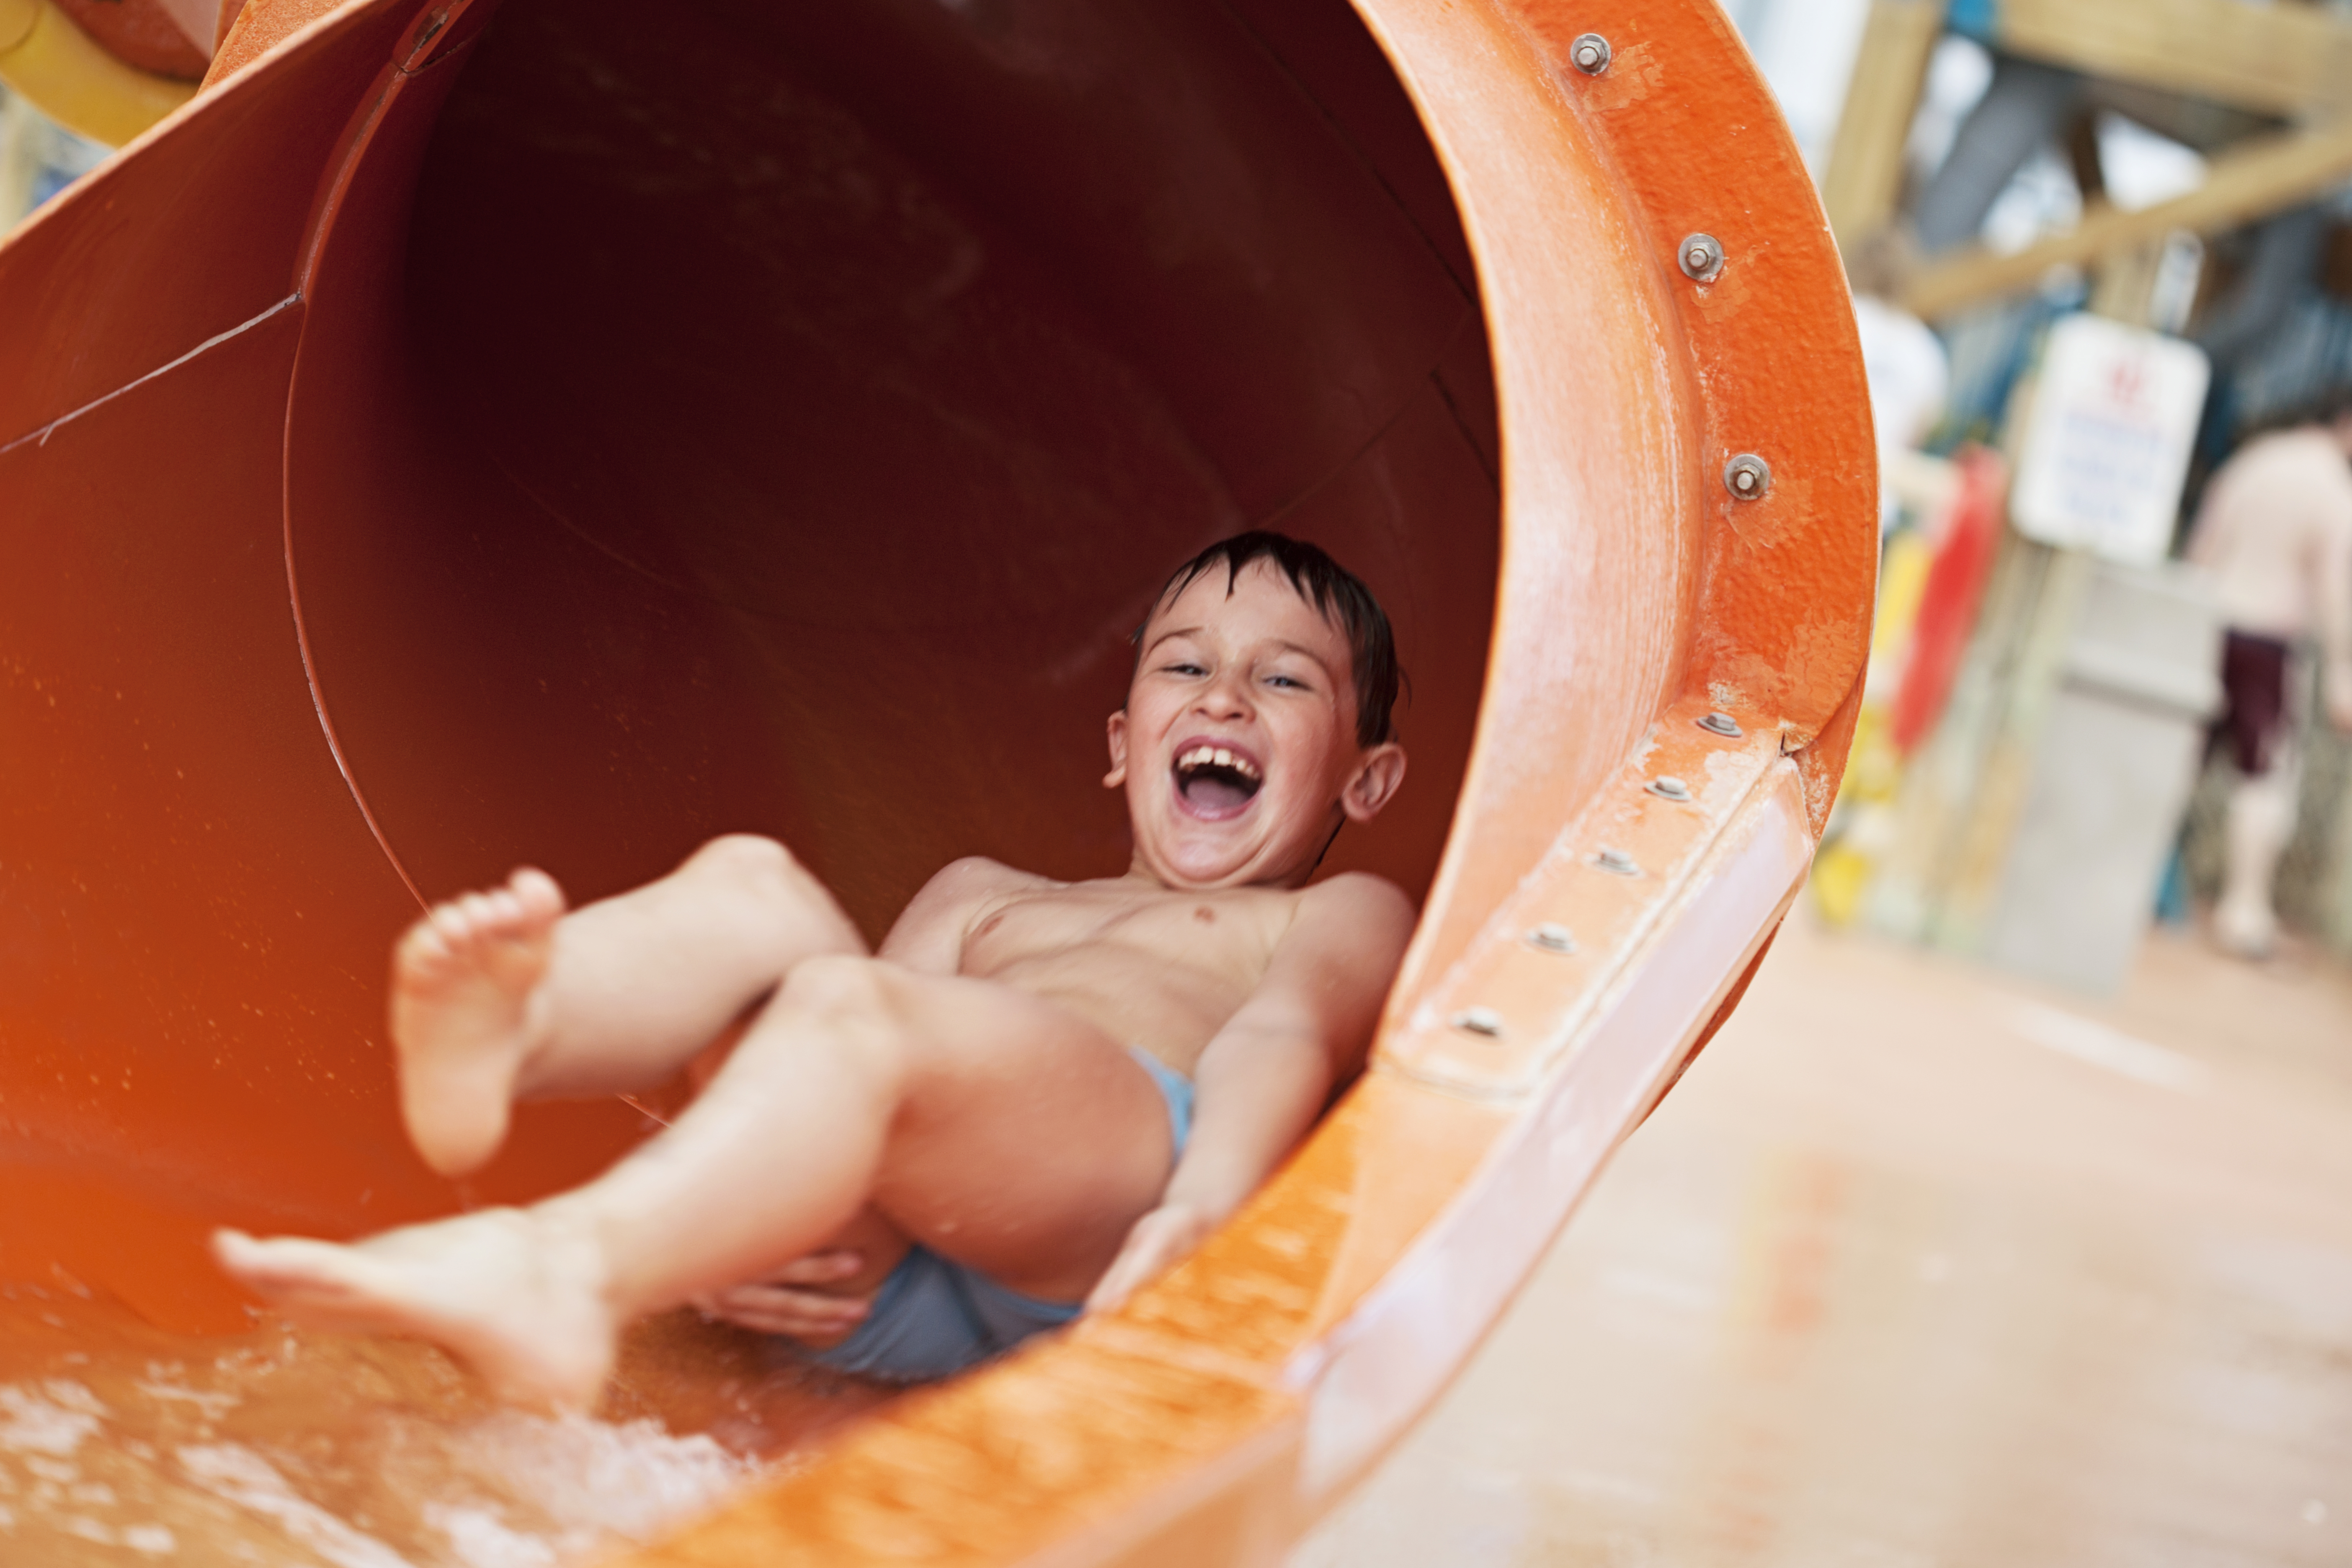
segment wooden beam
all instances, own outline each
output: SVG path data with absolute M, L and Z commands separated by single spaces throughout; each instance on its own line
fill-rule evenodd
M 1994 38 L 2004 49 L 2097 76 L 2136 82 L 2294 119 L 2352 108 L 2352 19 L 2316 5 L 2250 5 L 2242 0 L 1996 0 Z
M 1822 198 L 1838 245 L 1847 249 L 1892 218 L 1900 192 L 1905 145 L 1930 57 L 1944 27 L 1944 0 L 1874 0 L 1822 179 Z
M 2352 176 L 2352 119 L 2322 130 L 2271 138 L 2213 158 L 2204 183 L 2194 192 L 2130 213 L 2104 205 L 2093 207 L 2076 226 L 2009 256 L 1997 255 L 1979 247 L 1922 268 L 1904 289 L 1904 303 L 1920 316 L 1932 319 L 1979 300 L 2034 287 L 2050 268 L 2062 264 L 2088 265 L 2103 256 L 2157 239 L 2176 228 L 2203 234 L 2233 227 L 2305 200 Z

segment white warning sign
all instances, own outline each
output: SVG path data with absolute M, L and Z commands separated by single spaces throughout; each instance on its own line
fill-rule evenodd
M 2163 560 L 2171 542 L 2182 486 L 2210 373 L 2204 352 L 2182 341 L 2099 317 L 2078 313 L 2059 321 L 2048 339 L 2011 498 L 2011 518 L 2021 534 L 2050 545 L 2086 549 L 2115 561 L 2146 564 Z

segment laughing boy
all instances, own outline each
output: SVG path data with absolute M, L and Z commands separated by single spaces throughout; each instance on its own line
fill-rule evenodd
M 718 1302 L 818 1249 L 854 1245 L 874 1273 L 854 1332 L 816 1358 L 853 1371 L 906 1378 L 942 1375 L 1129 1292 L 1188 1254 L 1261 1184 L 1360 1064 L 1416 917 L 1402 891 L 1367 874 L 1308 880 L 1339 828 L 1377 816 L 1406 773 L 1390 718 L 1400 679 L 1388 620 L 1367 589 L 1315 547 L 1259 531 L 1215 544 L 1175 573 L 1145 621 L 1127 705 L 1108 718 L 1109 787 L 1124 791 L 1135 847 L 1124 876 L 1063 883 L 975 858 L 940 870 L 870 952 L 828 891 L 779 844 L 748 836 L 714 839 L 661 881 L 575 911 L 539 870 L 434 909 L 396 947 L 391 1014 L 406 1127 L 424 1159 L 446 1174 L 473 1170 L 497 1151 L 515 1100 L 639 1091 L 659 1085 L 735 1026 L 741 1040 L 677 1122 L 586 1185 L 527 1207 L 487 1210 L 343 1244 L 218 1233 L 215 1253 L 227 1271 L 293 1318 L 328 1328 L 410 1333 L 447 1346 L 507 1396 L 577 1406 L 594 1401 L 630 1319 L 691 1301 Z

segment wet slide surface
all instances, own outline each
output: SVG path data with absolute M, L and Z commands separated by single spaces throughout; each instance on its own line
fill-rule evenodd
M 753 1340 L 676 1316 L 644 1325 L 631 1339 L 612 1394 L 594 1416 L 553 1416 L 493 1405 L 441 1352 L 410 1342 L 310 1335 L 273 1324 L 230 1335 L 191 1336 L 161 1331 L 115 1303 L 54 1279 L 0 1290 L 0 1545 L 10 1561 L 57 1568 L 142 1563 L 270 1564 L 272 1568 L 536 1568 L 650 1542 L 762 1477 L 788 1470 L 809 1444 L 887 1396 L 880 1388 L 821 1378 L 761 1351 Z
M 1727 25 L 1710 5 L 1645 0 L 1606 17 L 1614 56 L 1587 69 L 1574 19 L 1547 5 L 879 4 L 803 12 L 709 0 L 646 19 L 617 4 L 249 5 L 198 99 L 1 247 L 0 487 L 17 574 L 1 586 L 0 1279 L 16 1281 L 24 1418 L 113 1479 L 26 1471 L 56 1539 L 131 1552 L 131 1514 L 59 1514 L 74 1487 L 162 1488 L 304 1525 L 230 1447 L 376 1521 L 422 1563 L 490 1538 L 348 1479 L 485 1422 L 425 1352 L 287 1342 L 259 1330 L 201 1254 L 208 1226 L 346 1235 L 577 1181 L 649 1130 L 620 1104 L 534 1108 L 500 1162 L 462 1191 L 427 1176 L 398 1136 L 381 1028 L 385 945 L 427 899 L 537 861 L 587 900 L 654 876 L 719 830 L 785 838 L 875 932 L 932 868 L 973 851 L 1070 877 L 1124 864 L 1117 801 L 1098 788 L 1100 723 L 1125 683 L 1128 631 L 1173 560 L 1251 523 L 1314 538 L 1363 574 L 1393 613 L 1412 684 L 1412 783 L 1376 832 L 1345 837 L 1333 864 L 1382 870 L 1427 901 L 1370 1072 L 1253 1209 L 1159 1289 L 1003 1369 L 892 1407 L 661 1553 L 669 1560 L 1011 1560 L 1060 1542 L 1080 1561 L 1258 1560 L 1347 1486 L 1439 1389 L 1601 1164 L 1734 999 L 1801 877 L 1849 738 L 1872 577 L 1870 446 L 1843 289 L 1803 172 Z M 768 1454 L 861 1406 L 866 1395 L 772 1375 L 740 1342 L 656 1324 L 612 1413 Z M 339 1429 L 305 1402 L 344 1364 L 382 1399 Z M 514 1483 L 502 1519 L 544 1543 L 568 1538 Z

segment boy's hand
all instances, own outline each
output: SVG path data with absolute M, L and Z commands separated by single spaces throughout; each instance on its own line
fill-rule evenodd
M 868 1313 L 873 1295 L 832 1294 L 821 1288 L 856 1275 L 864 1266 L 864 1255 L 854 1250 L 835 1249 L 809 1255 L 785 1266 L 766 1280 L 733 1287 L 696 1299 L 694 1304 L 707 1316 L 752 1331 L 787 1336 L 812 1349 L 826 1349 L 846 1339 Z
M 1200 1247 L 1219 1224 L 1219 1217 L 1193 1205 L 1169 1203 L 1146 1214 L 1131 1228 L 1119 1253 L 1085 1303 L 1088 1311 L 1113 1310 L 1123 1303 L 1133 1292 L 1179 1263 Z

